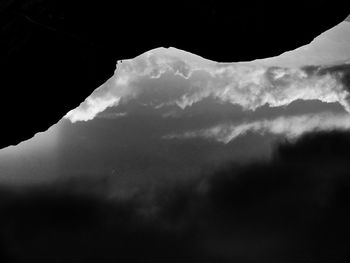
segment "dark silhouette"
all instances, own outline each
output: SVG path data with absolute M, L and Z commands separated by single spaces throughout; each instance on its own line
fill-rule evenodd
M 2 189 L 0 193 L 0 225 L 1 257 L 7 257 L 8 262 L 186 262 L 345 262 L 349 259 L 350 229 L 349 225 L 350 177 L 348 166 L 350 137 L 345 131 L 305 135 L 295 143 L 287 142 L 276 146 L 272 160 L 245 165 L 230 164 L 215 171 L 208 177 L 203 177 L 189 184 L 171 187 L 159 191 L 150 204 L 139 199 L 121 200 L 106 199 L 102 190 L 93 192 L 98 181 L 87 181 L 81 178 L 79 190 L 69 181 L 56 183 L 31 189 Z

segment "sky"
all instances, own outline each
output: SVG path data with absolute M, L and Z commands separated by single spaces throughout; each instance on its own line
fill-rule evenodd
M 276 65 L 291 67 L 299 67 L 307 64 L 312 65 L 320 65 L 336 63 L 340 63 L 349 59 L 350 48 L 348 44 L 350 40 L 349 17 L 346 20 L 318 36 L 310 43 L 307 45 L 303 46 L 291 51 L 287 51 L 276 57 L 274 57 L 252 61 L 255 63 L 260 63 L 271 66 Z
M 177 262 L 187 260 L 206 262 L 286 262 L 347 262 L 350 239 L 349 217 L 347 213 L 350 188 L 348 169 L 350 139 L 350 23 L 345 21 L 315 38 L 309 45 L 284 53 L 277 57 L 245 62 L 224 63 L 212 61 L 173 47 L 152 49 L 134 58 L 119 60 L 113 75 L 78 106 L 70 111 L 57 123 L 27 141 L 0 150 L 0 226 L 1 234 L 11 251 L 25 251 L 14 256 L 25 257 L 47 247 L 48 254 L 40 253 L 39 258 L 61 256 L 58 250 L 96 261 L 118 257 L 130 261 L 148 261 Z
M 346 130 L 350 128 L 349 85 L 350 64 L 349 35 L 350 23 L 344 21 L 315 38 L 309 45 L 285 53 L 280 56 L 244 63 L 223 63 L 215 62 L 173 47 L 153 49 L 135 58 L 118 61 L 114 75 L 99 87 L 76 108 L 71 110 L 56 124 L 47 131 L 38 134 L 33 138 L 18 145 L 0 150 L 1 181 L 6 184 L 32 184 L 83 175 L 109 177 L 113 178 L 109 192 L 113 195 L 127 196 L 174 182 L 190 180 L 229 162 L 247 162 L 253 160 L 269 158 L 276 144 L 283 139 L 294 140 L 306 132 L 319 131 Z

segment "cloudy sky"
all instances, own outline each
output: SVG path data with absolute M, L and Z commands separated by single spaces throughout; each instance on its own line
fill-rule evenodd
M 37 133 L 32 139 L 0 150 L 0 210 L 4 216 L 0 217 L 1 235 L 15 254 L 17 250 L 35 254 L 37 244 L 49 243 L 48 251 L 58 247 L 68 251 L 78 249 L 78 254 L 89 256 L 98 245 L 108 252 L 97 257 L 120 257 L 140 261 L 156 258 L 164 262 L 164 255 L 174 255 L 169 261 L 198 260 L 204 262 L 275 262 L 345 262 L 350 241 L 348 206 L 350 184 L 348 175 L 350 115 L 350 22 L 344 21 L 315 38 L 310 44 L 276 57 L 246 62 L 215 62 L 173 47 L 153 49 L 135 58 L 118 60 L 114 75 L 46 131 Z M 54 234 L 55 238 L 47 238 L 48 233 Z
M 273 148 L 281 140 L 288 139 L 292 140 L 307 132 L 313 131 L 346 130 L 350 128 L 349 84 L 350 64 L 350 22 L 344 21 L 317 37 L 308 45 L 273 58 L 258 60 L 252 62 L 226 63 L 214 62 L 175 48 L 156 48 L 134 58 L 118 61 L 114 75 L 98 88 L 78 106 L 67 113 L 60 122 L 54 125 L 47 131 L 38 134 L 29 141 L 0 150 L 1 181 L 19 184 L 50 181 L 55 179 L 87 174 L 93 176 L 113 176 L 112 194 L 131 195 L 140 188 L 151 188 L 174 181 L 186 180 L 199 176 L 206 170 L 214 169 L 228 162 L 244 162 L 269 157 Z

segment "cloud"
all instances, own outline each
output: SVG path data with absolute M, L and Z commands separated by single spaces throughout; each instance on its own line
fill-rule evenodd
M 81 106 L 67 113 L 66 117 L 70 119 L 72 122 L 81 121 L 87 121 L 93 119 L 98 113 L 102 112 L 107 108 L 118 104 L 120 98 L 110 97 L 105 96 L 107 97 L 87 98 L 86 100 Z
M 268 119 L 242 123 L 236 124 L 229 124 L 227 123 L 215 126 L 210 128 L 184 132 L 179 134 L 170 134 L 163 137 L 165 139 L 182 139 L 199 138 L 212 139 L 226 144 L 240 136 L 244 135 L 248 132 L 253 132 L 262 134 L 267 133 L 286 136 L 288 138 L 295 138 L 307 132 L 316 131 L 345 130 L 350 129 L 350 114 L 335 114 L 325 112 L 327 113 L 315 114 L 309 114 L 297 116 L 285 117 L 280 117 L 270 120 Z
M 212 97 L 220 101 L 240 105 L 243 109 L 252 111 L 264 105 L 275 107 L 285 106 L 296 100 L 317 100 L 328 103 L 339 102 L 346 110 L 350 111 L 347 99 L 349 94 L 340 75 L 350 73 L 345 68 L 329 71 L 325 71 L 321 74 L 317 71 L 313 72 L 300 68 L 265 67 L 253 64 L 221 64 L 207 60 L 185 52 L 171 48 L 169 49 L 156 49 L 129 60 L 119 61 L 114 76 L 96 90 L 78 107 L 70 111 L 65 117 L 73 122 L 91 120 L 99 113 L 110 107 L 116 106 L 121 102 L 126 103 L 130 100 L 135 100 L 147 94 L 145 103 L 157 108 L 164 107 L 168 105 L 176 105 L 183 109 L 192 105 L 208 97 Z M 145 84 L 152 81 L 152 85 Z
M 95 117 L 97 118 L 106 119 L 114 119 L 123 117 L 127 115 L 127 113 L 125 112 L 103 112 L 99 114 Z
M 124 262 L 235 262 L 302 262 L 306 257 L 311 262 L 347 262 L 350 229 L 349 224 L 350 214 L 345 212 L 350 198 L 350 179 L 348 169 L 350 138 L 349 133 L 324 133 L 305 136 L 294 143 L 286 142 L 276 148 L 273 157 L 269 160 L 239 165 L 229 163 L 213 171 L 207 171 L 208 175 L 182 185 L 171 186 L 157 190 L 151 199 L 145 199 L 143 195 L 127 199 L 110 198 L 106 189 L 110 189 L 110 180 L 102 176 L 90 177 L 85 175 L 74 179 L 60 178 L 60 181 L 31 188 L 0 188 L 1 203 L 0 258 L 9 257 L 1 262 L 50 262 L 53 258 L 57 262 L 107 262 L 112 260 Z M 156 190 L 151 187 L 148 191 Z

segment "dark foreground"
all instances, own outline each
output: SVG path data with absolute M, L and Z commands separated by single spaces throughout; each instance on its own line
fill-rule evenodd
M 347 132 L 308 134 L 295 143 L 286 143 L 277 147 L 272 160 L 243 166 L 231 164 L 219 170 L 207 181 L 200 180 L 158 192 L 151 202 L 146 203 L 137 198 L 123 201 L 107 199 L 101 190 L 96 191 L 92 188 L 103 189 L 103 180 L 85 182 L 83 177 L 79 179 L 79 192 L 76 183 L 68 182 L 28 189 L 13 189 L 3 187 L 0 193 L 0 261 L 7 262 L 202 262 L 348 262 L 350 253 L 350 217 L 348 212 L 350 197 L 350 167 L 348 163 L 350 156 L 350 136 Z

